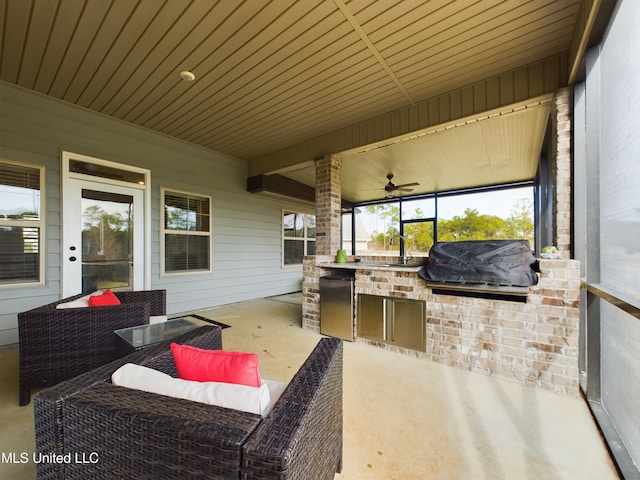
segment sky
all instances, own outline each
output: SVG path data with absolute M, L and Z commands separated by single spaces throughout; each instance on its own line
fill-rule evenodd
M 24 213 L 25 211 L 34 212 L 40 211 L 40 191 L 3 185 L 0 185 L 0 214 L 7 215 Z
M 532 203 L 532 189 L 530 187 L 522 189 L 512 189 L 472 195 L 466 196 L 450 197 L 439 201 L 439 217 L 444 218 L 451 218 L 455 215 L 461 215 L 467 207 L 476 208 L 480 214 L 495 215 L 504 218 L 509 217 L 512 209 L 518 200 L 528 198 Z

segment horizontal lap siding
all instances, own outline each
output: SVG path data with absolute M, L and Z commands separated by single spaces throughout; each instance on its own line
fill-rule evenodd
M 0 158 L 45 167 L 46 184 L 45 277 L 45 285 L 13 287 L 0 287 L 0 345 L 17 342 L 17 313 L 60 299 L 61 286 L 61 229 L 60 152 L 64 150 L 151 170 L 151 288 L 167 288 L 167 310 L 172 314 L 300 290 L 302 268 L 281 268 L 281 216 L 283 208 L 310 211 L 294 204 L 256 196 L 246 192 L 247 165 L 245 161 L 233 158 L 77 107 L 0 82 L 0 128 L 2 132 Z M 212 197 L 213 239 L 213 272 L 205 274 L 160 276 L 161 187 L 206 195 Z
M 283 205 L 277 202 L 250 196 L 251 204 L 246 204 L 248 193 L 213 196 L 212 199 L 213 211 L 213 246 L 212 261 L 213 271 L 209 274 L 193 274 L 164 276 L 159 279 L 159 288 L 169 289 L 168 300 L 170 314 L 191 311 L 212 306 L 211 297 L 216 299 L 215 305 L 225 304 L 300 290 L 301 286 L 302 268 L 281 268 L 281 215 Z

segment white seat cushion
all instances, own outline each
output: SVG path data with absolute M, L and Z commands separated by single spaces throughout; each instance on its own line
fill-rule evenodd
M 129 363 L 116 370 L 112 375 L 112 384 L 120 386 L 150 392 L 175 398 L 179 398 L 259 414 L 264 416 L 269 412 L 275 400 L 271 401 L 270 389 L 277 397 L 284 389 L 287 384 L 265 380 L 260 387 L 252 387 L 244 385 L 215 382 L 201 382 L 179 379 L 150 368 Z
M 92 293 L 76 299 L 72 301 L 68 302 L 61 303 L 56 305 L 56 309 L 76 308 L 80 308 L 89 307 L 89 297 L 93 295 L 98 295 L 104 293 L 101 289 L 97 291 Z

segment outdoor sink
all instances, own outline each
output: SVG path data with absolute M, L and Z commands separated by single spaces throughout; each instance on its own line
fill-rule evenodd
M 374 269 L 392 269 L 401 270 L 406 269 L 410 271 L 417 271 L 424 264 L 412 262 L 405 264 L 398 262 L 399 263 L 379 262 L 381 263 L 362 261 L 358 261 L 354 262 L 350 261 L 342 264 L 332 263 L 334 267 L 339 265 L 343 268 L 358 269 L 365 269 L 369 268 Z
M 410 263 L 406 264 L 400 263 L 367 263 L 363 265 L 365 265 L 373 267 L 396 268 L 403 267 L 416 267 L 420 266 L 420 264 L 416 264 Z

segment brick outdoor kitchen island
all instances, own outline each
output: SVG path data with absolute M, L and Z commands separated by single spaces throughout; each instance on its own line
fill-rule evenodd
M 579 302 L 580 281 L 578 260 L 541 259 L 538 285 L 528 287 L 526 301 L 501 300 L 450 295 L 435 294 L 418 272 L 419 268 L 405 266 L 378 268 L 368 263 L 397 262 L 397 257 L 367 258 L 365 263 L 334 264 L 334 256 L 319 256 L 305 257 L 303 269 L 303 303 L 302 324 L 305 329 L 320 332 L 320 278 L 349 270 L 353 271 L 355 280 L 354 329 L 355 341 L 474 372 L 514 381 L 525 385 L 575 397 L 579 395 L 578 342 Z M 361 295 L 419 301 L 425 316 L 418 319 L 419 326 L 415 335 L 424 335 L 424 339 L 418 339 L 423 349 L 408 348 L 359 336 L 358 301 Z

